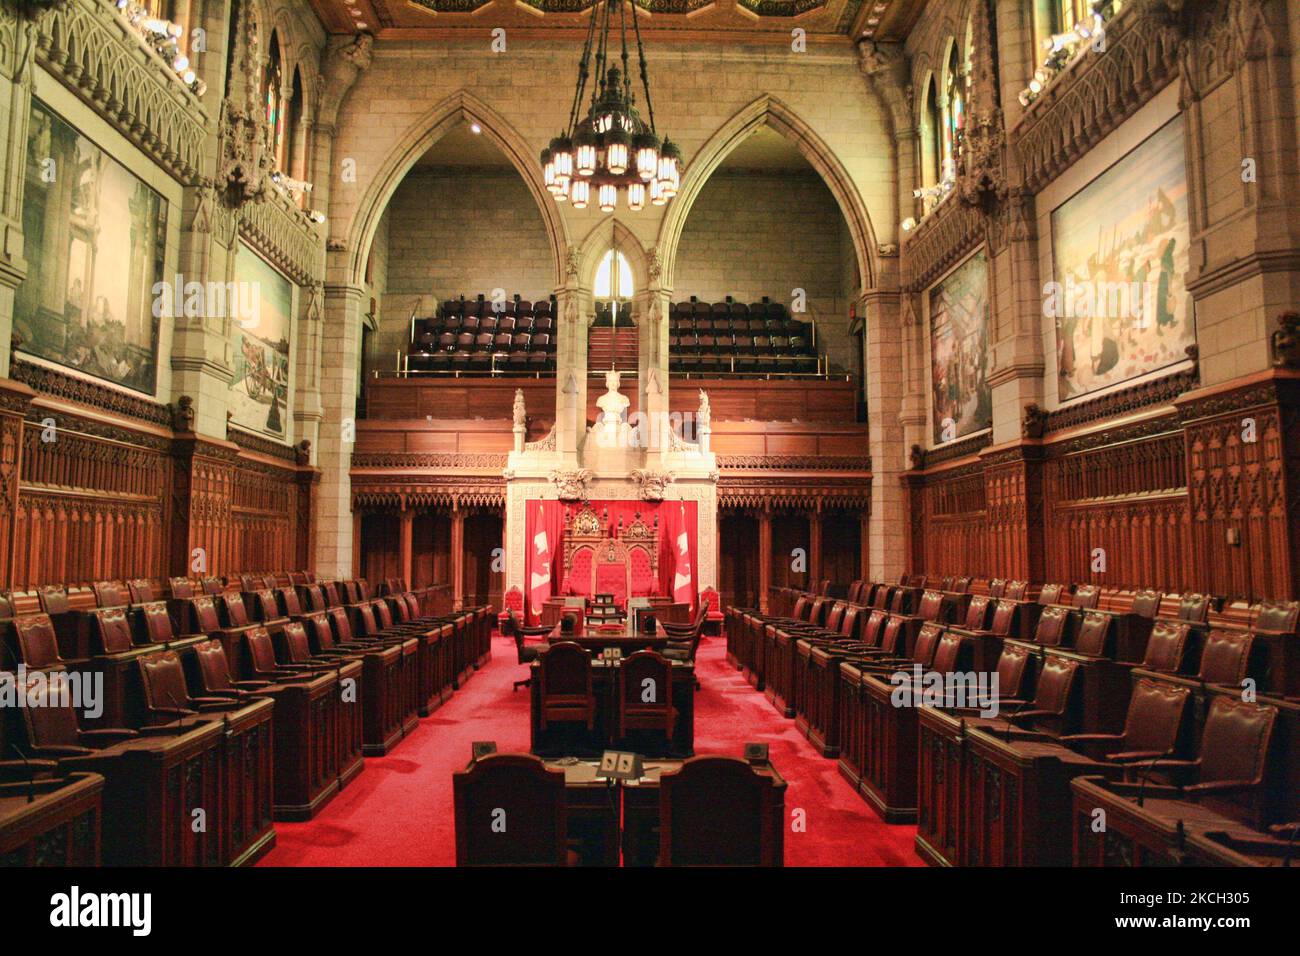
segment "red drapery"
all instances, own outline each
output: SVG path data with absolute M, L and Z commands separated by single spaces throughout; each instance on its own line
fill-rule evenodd
M 697 501 L 673 501 L 653 502 L 611 500 L 588 502 L 602 519 L 607 513 L 611 532 L 617 535 L 620 519 L 624 529 L 639 515 L 650 525 L 658 518 L 659 542 L 659 595 L 676 599 L 678 594 L 695 609 L 698 602 L 697 554 L 698 550 Z M 576 511 L 581 505 L 534 499 L 526 503 L 526 532 L 525 593 L 528 621 L 539 621 L 544 598 L 560 593 L 563 574 L 563 528 L 567 514 Z
M 562 538 L 565 513 L 563 503 L 551 500 L 529 500 L 526 505 L 525 535 L 525 571 L 524 588 L 526 620 L 534 626 L 539 622 L 544 601 L 559 590 L 563 556 Z

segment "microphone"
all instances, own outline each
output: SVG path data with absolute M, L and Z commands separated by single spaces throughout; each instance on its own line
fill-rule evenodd
M 1005 719 L 1005 723 L 1004 742 L 1010 743 L 1012 730 L 1014 729 L 1014 718 L 1029 704 L 1029 700 L 1023 700 L 1015 709 L 1011 715 Z
M 1139 785 L 1136 797 L 1136 802 L 1138 807 L 1142 807 L 1145 785 L 1156 765 L 1160 761 L 1172 756 L 1175 750 L 1171 748 L 1155 757 L 1148 765 L 1139 779 Z
M 12 747 L 22 761 L 28 773 L 28 785 L 27 798 L 26 802 L 29 804 L 35 801 L 35 769 L 32 768 L 30 761 L 20 747 L 16 744 L 11 744 Z
M 183 729 L 183 712 L 189 708 L 182 708 L 177 699 L 169 690 L 163 690 L 177 712 L 177 729 Z

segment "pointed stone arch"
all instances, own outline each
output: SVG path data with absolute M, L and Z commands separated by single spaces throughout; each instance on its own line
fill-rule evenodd
M 791 141 L 820 176 L 834 197 L 848 227 L 853 244 L 858 274 L 863 289 L 875 288 L 878 273 L 875 233 L 864 203 L 847 170 L 819 135 L 778 98 L 766 94 L 757 98 L 737 113 L 704 144 L 691 160 L 677 195 L 669 204 L 659 232 L 658 245 L 662 259 L 662 284 L 672 289 L 678 243 L 691 209 L 705 184 L 724 159 L 753 132 L 764 125 L 770 127 Z
M 644 247 L 628 226 L 616 217 L 610 217 L 598 223 L 587 235 L 578 251 L 576 262 L 576 281 L 580 290 L 588 300 L 593 293 L 596 272 L 605 254 L 612 248 L 624 255 L 632 272 L 636 295 L 643 295 L 650 286 L 650 259 Z
M 541 171 L 531 148 L 521 135 L 499 114 L 467 91 L 460 90 L 441 101 L 416 120 L 389 150 L 383 166 L 367 186 L 349 228 L 347 244 L 347 273 L 350 283 L 360 285 L 364 280 L 366 259 L 380 220 L 398 187 L 419 158 L 457 123 L 478 124 L 482 134 L 501 151 L 523 179 L 538 206 L 551 250 L 556 287 L 563 285 L 568 237 L 567 227 L 543 183 Z

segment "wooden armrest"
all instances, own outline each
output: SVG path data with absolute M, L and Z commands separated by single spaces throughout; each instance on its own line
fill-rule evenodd
M 1255 789 L 1261 786 L 1260 782 L 1243 780 L 1227 780 L 1193 784 L 1182 787 L 1184 793 L 1193 798 L 1202 795 L 1241 792 Z
M 79 731 L 78 738 L 84 742 L 97 744 L 99 746 L 108 746 L 126 740 L 133 739 L 139 736 L 137 732 L 128 728 L 100 728 Z
M 84 756 L 94 753 L 94 749 L 87 746 L 65 745 L 51 745 L 33 748 L 32 752 L 33 756 L 50 760 L 57 760 L 62 758 Z

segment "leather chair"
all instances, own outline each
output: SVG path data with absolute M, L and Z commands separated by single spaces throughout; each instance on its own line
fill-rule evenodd
M 578 643 L 561 641 L 550 645 L 539 653 L 540 727 L 545 730 L 551 723 L 584 722 L 588 731 L 594 729 L 595 711 L 595 700 L 592 689 L 591 659 L 587 651 Z
M 59 650 L 54 624 L 49 614 L 45 613 L 16 616 L 11 624 L 17 645 L 19 658 L 29 670 L 62 669 L 65 665 Z
M 1266 663 L 1263 648 L 1258 646 L 1254 636 L 1248 632 L 1215 629 L 1209 632 L 1202 650 L 1198 676 L 1203 683 L 1241 688 L 1243 680 L 1253 677 L 1259 685 L 1264 674 Z
M 130 601 L 128 591 L 120 581 L 99 581 L 92 584 L 92 589 L 94 593 L 97 607 L 105 608 L 126 606 Z
M 146 707 L 150 721 L 156 724 L 165 723 L 203 712 L 234 709 L 243 706 L 240 702 L 214 696 L 190 697 L 181 659 L 175 651 L 165 650 L 139 660 Z
M 1060 604 L 1063 597 L 1068 593 L 1064 585 L 1058 584 L 1044 584 L 1041 589 L 1038 600 L 1040 604 L 1047 605 L 1053 605 Z
M 743 760 L 726 756 L 700 756 L 685 760 L 679 769 L 660 776 L 660 866 L 783 866 L 784 784 L 761 774 Z
M 72 701 L 68 695 L 56 692 L 44 675 L 28 673 L 26 688 L 21 688 L 28 705 L 20 708 L 27 736 L 28 748 L 26 756 L 39 759 L 56 760 L 67 757 L 83 756 L 138 736 L 137 731 L 125 728 L 99 728 L 87 730 L 82 729 Z M 16 675 L 5 675 L 12 679 Z
M 1262 831 L 1265 825 L 1265 777 L 1278 710 L 1274 706 L 1243 701 L 1234 696 L 1216 694 L 1211 702 L 1201 736 L 1200 755 L 1193 761 L 1162 761 L 1164 767 L 1184 771 L 1197 782 L 1176 787 L 1180 798 L 1204 804 L 1216 811 Z
M 553 629 L 547 625 L 533 626 L 525 626 L 513 610 L 508 616 L 517 652 L 517 664 L 528 665 L 539 659 L 541 652 L 549 645 L 545 643 L 529 645 L 525 643 L 527 637 L 545 637 Z M 531 677 L 513 682 L 512 691 L 517 691 L 520 686 L 531 686 Z
M 665 749 L 670 748 L 677 718 L 677 712 L 673 705 L 673 667 L 668 659 L 652 650 L 642 650 L 629 655 L 619 665 L 617 682 L 619 733 L 621 739 L 626 739 L 632 731 L 663 731 Z
M 1032 708 L 1016 710 L 1007 718 L 1013 723 L 1025 726 L 1034 731 L 1058 738 L 1066 734 L 1075 732 L 1080 716 L 1077 690 L 1079 685 L 1078 676 L 1080 665 L 1078 661 L 1050 655 L 1044 661 L 1038 679 Z
M 1088 733 L 1067 735 L 1060 738 L 1061 742 L 1096 760 L 1122 764 L 1151 764 L 1160 759 L 1172 757 L 1185 746 L 1192 696 L 1190 688 L 1142 677 L 1134 684 L 1123 732 L 1119 734 Z
M 197 682 L 206 697 L 244 698 L 271 685 L 270 681 L 261 680 L 237 681 L 232 679 L 223 644 L 216 639 L 194 646 L 194 671 Z
M 1183 672 L 1190 652 L 1190 640 L 1193 632 L 1189 622 L 1158 620 L 1153 625 L 1142 664 L 1143 669 L 1157 672 L 1175 674 Z
M 457 866 L 564 866 L 573 861 L 567 846 L 567 817 L 564 773 L 547 767 L 539 757 L 529 754 L 490 754 L 471 763 L 467 769 L 453 773 L 453 791 Z
M 1067 647 L 1072 644 L 1077 618 L 1070 608 L 1053 603 L 1044 607 L 1037 622 L 1034 639 L 1037 644 L 1048 647 Z
M 254 626 L 243 634 L 247 659 L 254 679 L 272 682 L 288 682 L 310 680 L 319 675 L 320 672 L 332 669 L 337 665 L 329 663 L 311 663 L 303 665 L 287 665 L 279 663 L 276 658 L 272 640 L 266 629 L 260 626 Z
M 123 653 L 133 649 L 132 631 L 125 608 L 120 607 L 97 608 L 90 612 L 92 643 L 93 653 L 104 655 Z

